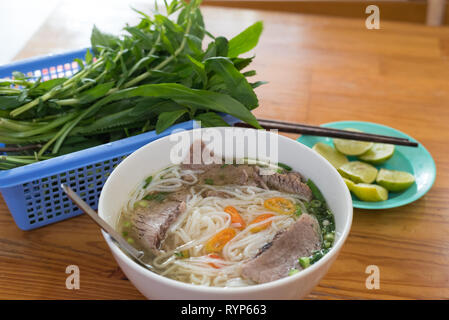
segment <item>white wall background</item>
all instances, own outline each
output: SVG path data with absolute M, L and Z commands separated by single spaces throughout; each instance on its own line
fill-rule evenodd
M 10 62 L 47 18 L 61 0 L 0 0 L 0 65 Z

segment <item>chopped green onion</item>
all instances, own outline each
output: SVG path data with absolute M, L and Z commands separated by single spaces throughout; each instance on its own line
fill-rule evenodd
M 299 270 L 294 268 L 292 269 L 290 269 L 288 275 L 291 276 L 299 272 Z
M 324 246 L 325 248 L 329 248 L 331 246 L 331 242 L 327 241 L 324 241 Z
M 125 221 L 123 224 L 123 226 L 127 228 L 131 226 L 131 223 L 129 221 Z
M 311 207 L 317 208 L 321 207 L 322 204 L 321 201 L 315 199 L 310 202 Z
M 155 200 L 159 202 L 163 202 L 161 201 L 165 200 L 166 196 L 169 193 L 163 192 L 159 192 L 155 193 L 146 195 L 143 199 L 148 200 L 148 201 Z
M 128 236 L 128 232 L 127 231 L 123 231 L 122 234 L 125 238 L 126 237 Z
M 332 233 L 327 233 L 326 235 L 325 233 L 324 240 L 331 242 L 333 242 L 334 238 L 334 234 Z
M 137 201 L 134 205 L 134 208 L 141 207 L 148 207 L 149 203 L 147 200 L 139 200 L 141 201 Z
M 292 168 L 289 166 L 285 164 L 278 162 L 278 167 L 285 169 L 287 171 L 292 171 Z
M 302 257 L 298 259 L 298 261 L 302 268 L 304 268 L 304 269 L 308 267 L 309 265 L 310 267 L 310 258 L 308 257 Z
M 174 255 L 179 258 L 189 258 L 190 256 L 189 251 L 187 250 L 182 250 L 184 251 L 176 252 L 175 251 Z
M 151 176 L 149 176 L 149 177 L 145 179 L 145 183 L 143 187 L 143 189 L 146 189 L 148 185 L 152 182 L 153 177 Z
M 323 196 L 318 188 L 311 179 L 308 179 L 307 184 L 311 190 L 314 197 L 316 199 L 322 202 L 323 203 L 325 203 L 325 200 Z
M 300 206 L 298 205 L 296 205 L 295 215 L 299 217 L 302 213 L 302 210 Z
M 214 183 L 213 179 L 207 178 L 204 180 L 204 183 L 209 185 L 213 185 Z
M 128 243 L 133 244 L 134 243 L 134 239 L 130 238 L 128 238 L 127 241 Z

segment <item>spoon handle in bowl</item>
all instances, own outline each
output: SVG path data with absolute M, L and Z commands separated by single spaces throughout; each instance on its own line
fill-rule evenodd
M 130 255 L 138 260 L 143 256 L 143 252 L 138 250 L 133 247 L 115 230 L 105 221 L 99 217 L 97 213 L 83 200 L 68 186 L 64 184 L 61 184 L 61 187 L 67 195 L 80 209 L 91 217 L 103 230 L 107 232 L 112 239 L 119 244 L 120 247 L 127 251 Z

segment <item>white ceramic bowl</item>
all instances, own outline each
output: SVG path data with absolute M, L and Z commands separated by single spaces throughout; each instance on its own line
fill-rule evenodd
M 103 232 L 104 237 L 119 265 L 129 279 L 143 295 L 150 299 L 296 299 L 306 296 L 318 283 L 328 270 L 337 257 L 349 233 L 353 214 L 351 197 L 344 182 L 334 167 L 316 152 L 298 142 L 282 136 L 278 136 L 279 162 L 285 163 L 306 177 L 312 179 L 321 191 L 334 215 L 336 227 L 336 240 L 331 250 L 320 260 L 308 268 L 294 275 L 278 280 L 263 284 L 244 287 L 230 288 L 208 287 L 183 283 L 161 276 L 146 269 L 134 262 L 113 243 L 108 235 Z M 167 136 L 148 144 L 131 154 L 115 169 L 107 180 L 100 195 L 98 214 L 111 225 L 115 226 L 121 210 L 138 184 L 148 176 L 161 169 L 170 165 L 170 151 L 177 142 Z M 176 134 L 191 136 L 202 129 L 196 129 Z M 238 128 L 219 128 L 223 134 L 228 130 L 253 130 Z M 256 158 L 248 149 L 250 158 Z

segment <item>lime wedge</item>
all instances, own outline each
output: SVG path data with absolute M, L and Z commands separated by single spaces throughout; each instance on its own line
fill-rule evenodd
M 372 184 L 359 183 L 359 184 L 354 185 L 354 186 L 351 191 L 361 200 L 364 201 L 375 202 L 380 201 L 384 201 L 388 199 L 388 193 L 387 189 L 383 188 L 384 187 L 378 185 Z
M 345 155 L 344 155 L 331 146 L 321 142 L 319 142 L 314 145 L 312 149 L 319 153 L 322 156 L 327 160 L 336 168 L 337 168 L 344 164 L 348 162 L 348 160 Z
M 413 175 L 407 172 L 390 170 L 385 169 L 381 169 L 377 177 L 376 182 L 390 191 L 397 192 L 402 191 L 410 187 L 414 183 L 415 179 Z
M 352 156 L 356 156 L 361 155 L 370 150 L 374 143 L 370 142 L 358 141 L 354 140 L 342 139 L 333 139 L 333 142 L 337 150 L 346 155 Z M 348 128 L 344 130 L 360 132 L 362 131 L 356 129 L 350 128 Z
M 369 162 L 373 164 L 380 164 L 384 162 L 393 156 L 395 148 L 394 145 L 388 144 L 374 143 L 371 149 L 369 150 L 365 153 L 358 157 L 360 158 L 358 159 Z
M 351 180 L 344 178 L 343 179 L 347 186 L 350 191 L 352 190 L 352 189 L 355 185 L 355 183 Z
M 358 161 L 353 161 L 347 163 L 343 165 L 338 168 L 339 173 L 345 178 L 349 179 L 357 183 L 371 183 L 376 180 L 377 173 L 377 169 L 373 166 L 367 163 L 362 162 Z

